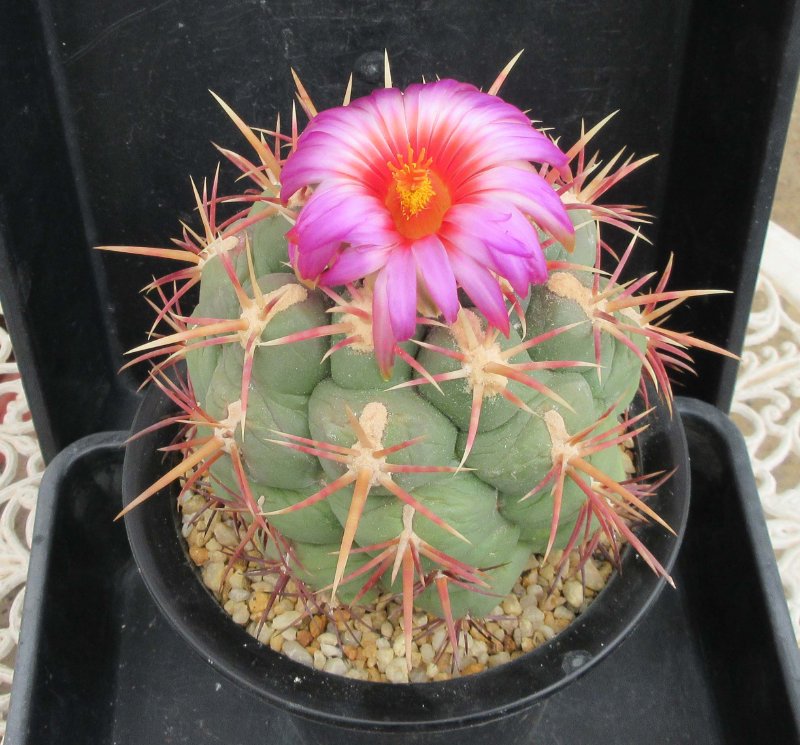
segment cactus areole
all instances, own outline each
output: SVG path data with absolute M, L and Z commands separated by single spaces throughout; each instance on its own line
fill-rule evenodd
M 565 152 L 524 113 L 497 96 L 510 65 L 486 92 L 452 79 L 393 88 L 387 66 L 386 87 L 341 106 L 318 113 L 298 79 L 298 99 L 309 121 L 301 133 L 294 111 L 290 127 L 253 130 L 221 102 L 255 152 L 249 157 L 220 149 L 250 182 L 242 193 L 222 195 L 218 177 L 194 189 L 200 226 L 186 226 L 172 248 L 109 246 L 105 249 L 179 261 L 179 266 L 151 284 L 148 297 L 157 314 L 150 340 L 133 350 L 131 364 L 149 363 L 149 380 L 178 411 L 148 430 L 179 426 L 181 434 L 167 447 L 174 459 L 147 488 L 136 489 L 124 513 L 172 484 L 182 502 L 201 497 L 206 509 L 228 511 L 239 544 L 229 547 L 227 573 L 243 562 L 273 583 L 272 605 L 286 592 L 305 600 L 309 613 L 329 614 L 394 593 L 401 600 L 408 667 L 415 612 L 441 619 L 455 648 L 465 620 L 485 619 L 517 582 L 531 555 L 564 551 L 554 583 L 599 549 L 619 563 L 623 543 L 658 577 L 671 581 L 663 562 L 642 539 L 645 532 L 668 538 L 675 528 L 651 506 L 654 493 L 673 475 L 672 467 L 632 474 L 625 466 L 631 441 L 648 430 L 657 398 L 671 412 L 670 370 L 690 368 L 689 349 L 724 351 L 661 324 L 671 309 L 688 297 L 708 292 L 667 290 L 670 271 L 631 279 L 624 270 L 648 217 L 635 206 L 607 204 L 602 198 L 615 183 L 647 160 L 615 157 L 604 163 L 585 151 L 603 121 Z M 647 381 L 646 405 L 633 415 L 629 404 Z

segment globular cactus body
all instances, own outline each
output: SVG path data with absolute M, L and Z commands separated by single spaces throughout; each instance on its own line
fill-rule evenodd
M 707 291 L 667 291 L 671 262 L 651 290 L 644 289 L 655 275 L 628 281 L 621 276 L 647 216 L 631 206 L 594 204 L 607 189 L 649 159 L 599 165 L 583 151 L 600 125 L 588 131 L 565 156 L 515 108 L 494 97 L 508 69 L 486 93 L 453 81 L 379 91 L 355 105 L 317 114 L 302 86 L 298 98 L 312 121 L 301 137 L 274 132 L 274 149 L 225 107 L 257 153 L 259 164 L 223 151 L 258 187 L 228 200 L 195 189 L 205 235 L 186 230 L 178 244 L 186 250 L 115 247 L 111 250 L 186 260 L 184 268 L 152 283 L 163 301 L 156 318 L 171 330 L 137 348 L 135 361 L 155 362 L 151 378 L 184 412 L 168 422 L 185 424 L 184 460 L 131 503 L 133 507 L 175 479 L 183 479 L 183 493 L 197 488 L 211 506 L 228 508 L 242 525 L 242 542 L 231 559 L 249 557 L 285 584 L 290 577 L 317 606 L 363 601 L 385 592 L 401 594 L 408 668 L 413 606 L 445 618 L 453 650 L 457 649 L 455 619 L 486 617 L 518 579 L 531 554 L 578 550 L 583 562 L 604 536 L 613 558 L 625 539 L 657 573 L 666 574 L 630 527 L 641 520 L 663 521 L 645 504 L 656 475 L 627 473 L 622 446 L 646 427 L 646 413 L 626 414 L 644 376 L 670 402 L 669 368 L 689 369 L 688 348 L 722 349 L 661 326 L 664 316 L 684 299 Z M 611 251 L 600 230 L 610 224 L 632 236 L 628 249 L 605 271 Z M 188 366 L 188 386 L 164 376 L 165 369 L 182 358 Z M 217 225 L 217 209 L 226 202 L 247 202 L 247 208 Z M 180 309 L 194 287 L 200 299 L 188 317 Z M 410 120 L 389 128 L 374 125 L 382 117 Z M 401 130 L 413 141 L 400 146 L 393 140 Z M 347 149 L 364 137 L 362 149 Z
M 293 546 L 299 576 L 315 591 L 331 587 L 354 494 L 350 483 L 316 503 L 295 511 L 289 510 L 358 467 L 357 457 L 329 458 L 359 444 L 352 420 L 376 411 L 385 421 L 374 423 L 375 451 L 420 439 L 382 459 L 391 465 L 421 470 L 391 473 L 391 480 L 450 529 L 415 511 L 412 530 L 419 538 L 455 560 L 482 571 L 486 586 L 450 590 L 453 615 L 484 617 L 509 590 L 532 553 L 546 552 L 553 524 L 553 497 L 549 489 L 523 499 L 554 467 L 548 413 L 562 422 L 567 433 L 575 434 L 597 422 L 611 397 L 621 410 L 626 408 L 638 386 L 639 372 L 626 370 L 624 391 L 597 385 L 598 368 L 547 369 L 553 361 L 593 361 L 591 324 L 569 329 L 556 337 L 528 347 L 513 326 L 507 336 L 490 332 L 477 313 L 465 308 L 454 325 L 419 326 L 404 350 L 432 377 L 463 374 L 435 385 L 417 374 L 406 361 L 398 358 L 389 381 L 381 377 L 369 339 L 329 351 L 346 337 L 343 331 L 304 340 L 279 340 L 341 322 L 345 315 L 323 291 L 302 287 L 291 272 L 281 216 L 259 222 L 240 237 L 243 248 L 231 264 L 246 296 L 285 294 L 255 343 L 244 427 L 232 428 L 251 491 L 269 520 Z M 186 355 L 191 383 L 200 406 L 218 422 L 241 407 L 242 374 L 248 351 L 239 340 L 192 350 Z M 405 502 L 376 480 L 364 502 L 346 565 L 347 576 L 381 552 L 378 547 L 402 534 Z M 194 318 L 235 319 L 242 315 L 241 303 L 220 258 L 214 258 L 204 269 Z M 528 338 L 582 321 L 570 306 L 576 304 L 542 288 L 532 294 L 526 313 Z M 586 495 L 570 480 L 564 486 L 552 549 L 565 547 Z M 625 480 L 621 450 L 614 446 L 587 458 L 617 481 Z M 209 470 L 222 486 L 216 492 L 221 502 L 240 488 L 228 462 L 222 459 Z M 596 250 L 594 221 L 578 230 L 589 283 Z M 481 369 L 489 365 L 523 364 L 543 360 L 542 369 L 522 372 L 514 379 Z M 461 471 L 457 470 L 466 450 L 476 386 L 483 386 L 477 430 Z M 417 606 L 441 616 L 440 597 L 430 589 L 414 599 Z M 362 585 L 346 581 L 336 591 L 340 600 L 351 601 Z M 371 592 L 398 589 L 389 569 Z M 370 291 L 364 286 L 343 299 L 345 309 Z M 441 350 L 471 355 L 466 362 L 443 354 Z M 259 266 L 286 270 L 256 276 Z M 422 559 L 424 570 L 435 568 L 429 559 Z M 254 279 L 248 278 L 248 251 Z M 577 342 L 565 337 L 580 333 Z

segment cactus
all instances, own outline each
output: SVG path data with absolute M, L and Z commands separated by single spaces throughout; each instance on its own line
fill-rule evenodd
M 171 482 L 239 515 L 242 539 L 231 560 L 256 556 L 264 571 L 291 579 L 317 607 L 366 602 L 380 591 L 401 595 L 408 642 L 414 606 L 445 619 L 454 650 L 460 619 L 484 617 L 510 589 L 532 554 L 577 550 L 584 561 L 604 536 L 614 552 L 627 541 L 658 574 L 667 574 L 631 528 L 642 519 L 664 523 L 645 503 L 661 474 L 626 475 L 621 444 L 647 427 L 647 413 L 626 415 L 645 378 L 670 402 L 669 368 L 689 369 L 688 348 L 725 351 L 660 324 L 668 312 L 687 298 L 710 291 L 667 291 L 671 262 L 660 278 L 622 279 L 646 216 L 634 206 L 598 204 L 608 188 L 648 160 L 616 157 L 604 166 L 584 153 L 604 120 L 564 154 L 519 111 L 496 97 L 510 64 L 486 93 L 451 80 L 409 87 L 405 92 L 387 88 L 319 115 L 298 79 L 298 99 L 311 122 L 300 136 L 295 115 L 290 133 L 257 134 L 220 101 L 255 151 L 256 161 L 221 150 L 253 183 L 246 193 L 221 197 L 218 177 L 194 192 L 203 229 L 185 228 L 176 248 L 104 247 L 111 250 L 179 260 L 185 267 L 152 282 L 158 334 L 133 351 L 133 363 L 151 362 L 150 380 L 174 401 L 180 412 L 162 425 L 182 423 L 185 434 L 172 447 L 182 459 L 126 509 L 132 508 Z M 613 231 L 628 236 L 625 252 L 617 259 L 605 238 Z M 233 204 L 238 211 L 222 221 L 218 215 Z M 200 290 L 190 314 L 183 310 Z

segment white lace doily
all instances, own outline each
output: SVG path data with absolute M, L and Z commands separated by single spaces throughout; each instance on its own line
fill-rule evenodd
M 2 309 L 0 307 L 0 734 L 4 733 L 15 655 L 17 647 L 33 526 L 35 505 L 43 468 L 42 459 L 14 358 L 10 339 L 3 325 Z
M 797 283 L 800 272 L 800 240 L 778 226 L 770 222 L 753 308 L 750 315 L 745 346 L 731 414 L 745 437 L 796 635 L 800 641 L 800 287 Z
M 768 234 L 732 409 L 733 417 L 745 435 L 796 634 L 800 640 L 800 288 L 790 283 L 800 276 L 800 241 L 771 222 Z M 0 735 L 4 734 L 32 532 L 34 512 L 43 465 L 30 416 L 0 308 Z

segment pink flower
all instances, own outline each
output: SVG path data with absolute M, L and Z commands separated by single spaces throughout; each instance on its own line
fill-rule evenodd
M 291 259 L 299 276 L 327 286 L 340 285 L 374 274 L 373 317 L 376 356 L 384 373 L 391 365 L 395 343 L 412 337 L 417 323 L 417 289 L 421 289 L 449 323 L 455 321 L 460 305 L 457 289 L 462 288 L 490 323 L 507 334 L 509 321 L 499 278 L 504 278 L 518 295 L 526 296 L 531 283 L 545 282 L 547 271 L 535 225 L 564 243 L 572 244 L 573 227 L 557 194 L 532 166 L 531 161 L 563 168 L 568 160 L 550 139 L 532 127 L 528 117 L 515 107 L 468 84 L 443 80 L 400 89 L 381 89 L 344 107 L 323 111 L 310 122 L 283 167 L 281 198 L 285 201 L 303 187 L 316 187 L 289 234 Z

